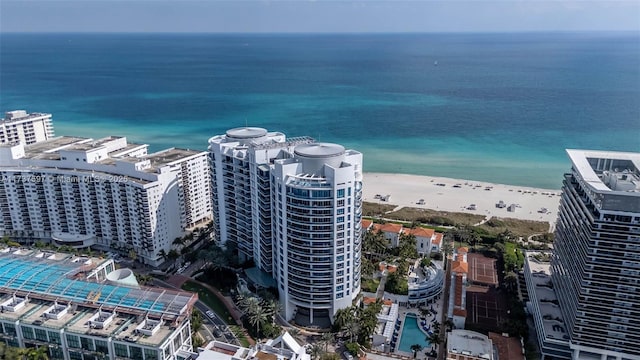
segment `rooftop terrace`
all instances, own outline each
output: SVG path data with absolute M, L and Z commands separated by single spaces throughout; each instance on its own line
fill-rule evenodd
M 37 257 L 38 252 L 30 251 L 26 254 L 19 255 L 18 251 L 12 250 L 0 253 L 0 293 L 50 301 L 71 302 L 85 306 L 107 309 L 115 309 L 119 312 L 137 315 L 146 314 L 155 314 L 176 319 L 186 315 L 197 299 L 197 294 L 154 288 L 132 288 L 91 281 L 81 277 L 85 272 L 89 271 L 104 260 L 96 259 L 89 259 L 77 263 L 77 257 L 69 257 L 62 259 L 57 259 L 53 256 L 45 257 Z

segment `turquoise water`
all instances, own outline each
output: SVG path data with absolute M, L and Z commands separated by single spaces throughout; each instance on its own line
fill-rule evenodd
M 3 34 L 0 43 L 0 112 L 15 109 L 53 113 L 57 134 L 95 137 L 123 135 L 133 141 L 151 144 L 152 151 L 175 146 L 205 151 L 209 137 L 246 124 L 284 132 L 289 136 L 309 135 L 323 141 L 336 142 L 364 153 L 364 171 L 441 176 L 546 188 L 560 188 L 562 176 L 570 167 L 564 148 L 640 151 L 640 33 L 527 33 L 521 34 L 292 35 L 120 34 Z
M 426 336 L 419 328 L 418 320 L 416 316 L 408 313 L 405 317 L 402 333 L 398 347 L 398 350 L 406 352 L 412 353 L 411 346 L 415 344 L 419 344 L 424 348 L 428 348 L 430 345 L 428 341 L 426 340 Z

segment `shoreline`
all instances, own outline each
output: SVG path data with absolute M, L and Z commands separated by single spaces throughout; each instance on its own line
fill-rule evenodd
M 469 213 L 483 215 L 487 217 L 511 218 L 547 222 L 552 224 L 556 221 L 561 191 L 555 190 L 493 183 L 469 180 L 417 175 L 378 173 L 364 172 L 363 177 L 363 201 L 375 203 L 443 211 Z M 500 201 L 504 203 L 505 207 L 496 207 Z M 387 200 L 379 199 L 388 196 Z M 512 205 L 511 210 L 507 209 Z

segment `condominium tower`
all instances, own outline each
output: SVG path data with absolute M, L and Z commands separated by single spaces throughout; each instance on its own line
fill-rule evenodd
M 277 284 L 285 317 L 302 324 L 322 324 L 332 318 L 338 309 L 349 307 L 360 290 L 362 183 L 362 154 L 336 144 L 318 143 L 307 137 L 286 140 L 282 133 L 271 133 L 259 128 L 239 128 L 230 130 L 224 135 L 214 137 L 209 141 L 212 167 L 214 210 L 219 238 L 222 242 L 231 241 L 238 243 L 239 252 L 253 259 L 260 268 L 270 273 Z
M 55 244 L 81 248 L 90 247 L 119 250 L 126 254 L 135 252 L 138 261 L 155 266 L 163 262 L 162 253 L 168 253 L 175 238 L 183 236 L 188 229 L 205 224 L 211 220 L 211 201 L 209 172 L 207 153 L 175 148 L 148 154 L 147 145 L 131 144 L 123 137 L 109 137 L 98 140 L 72 137 L 59 137 L 29 145 L 19 144 L 0 146 L 0 233 L 21 241 L 52 240 Z
M 553 288 L 557 296 L 569 343 L 574 359 L 640 359 L 640 255 L 640 153 L 632 153 L 576 150 L 567 150 L 572 165 L 571 172 L 565 175 L 551 266 Z
M 54 132 L 51 118 L 51 114 L 41 113 L 35 113 L 29 114 L 23 110 L 10 111 L 5 113 L 5 118 L 0 120 L 0 144 L 11 144 L 22 143 L 27 145 L 46 140 L 54 137 Z
M 223 242 L 233 242 L 238 248 L 238 254 L 242 260 L 253 259 L 257 267 L 266 272 L 271 274 L 273 270 L 271 225 L 270 166 L 276 157 L 288 156 L 296 145 L 313 142 L 312 138 L 304 137 L 286 139 L 285 135 L 279 132 L 268 132 L 264 129 L 246 127 L 228 130 L 225 134 L 212 137 L 209 141 L 209 152 L 211 168 L 214 227 L 218 238 Z

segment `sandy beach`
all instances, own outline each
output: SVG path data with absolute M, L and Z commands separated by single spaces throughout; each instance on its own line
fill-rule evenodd
M 363 183 L 363 199 L 367 202 L 395 205 L 401 207 L 410 207 L 430 209 L 442 211 L 463 212 L 506 218 L 512 218 L 541 221 L 552 223 L 556 220 L 561 191 L 490 183 L 468 180 L 401 174 L 365 173 Z M 504 207 L 496 206 L 502 200 Z

